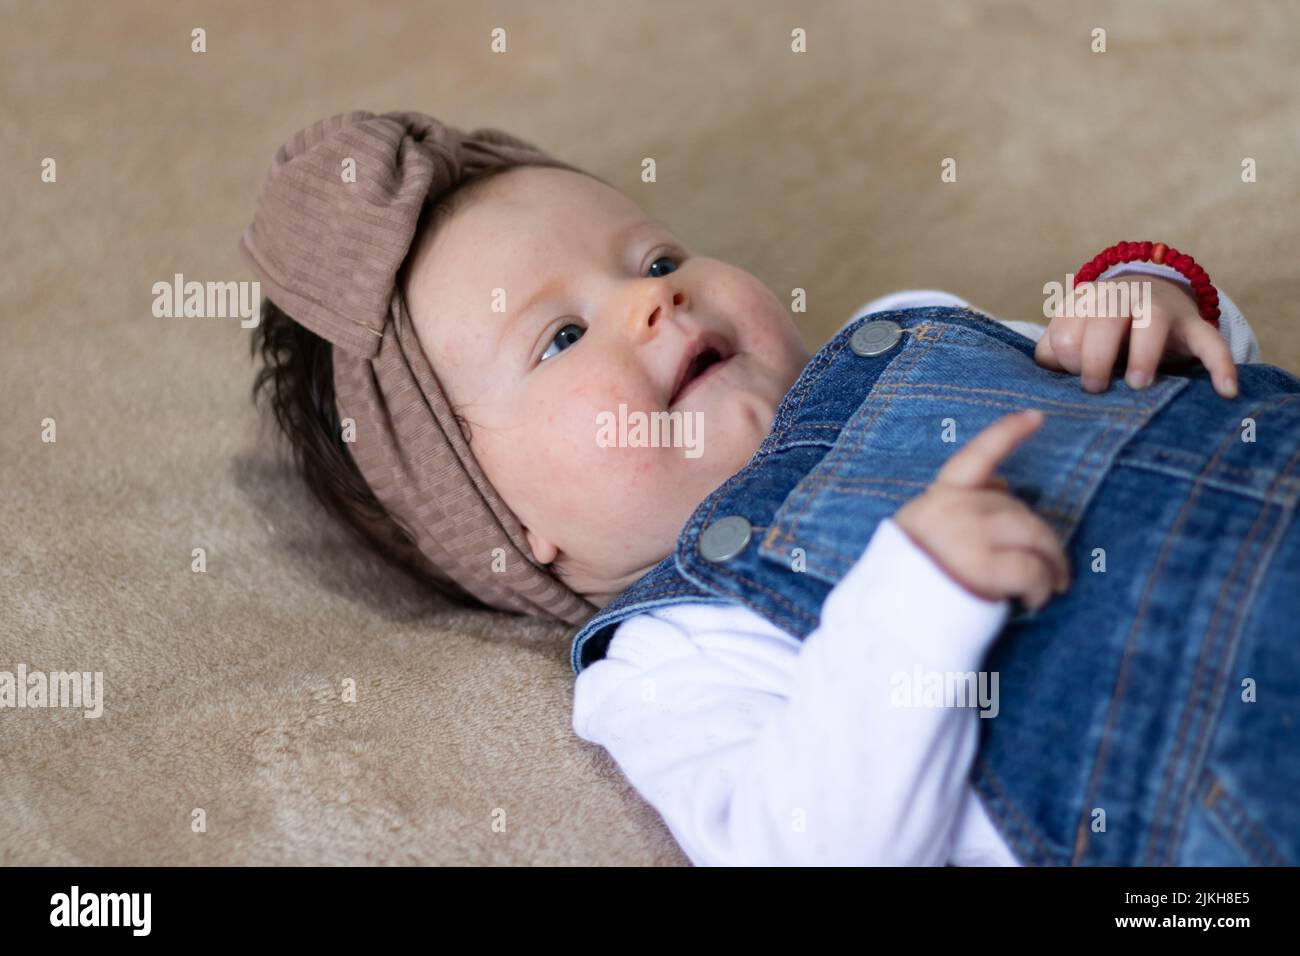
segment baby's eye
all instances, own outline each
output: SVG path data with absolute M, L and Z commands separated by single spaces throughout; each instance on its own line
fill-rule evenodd
M 580 326 L 573 323 L 569 323 L 562 327 L 553 338 L 550 345 L 540 358 L 542 362 L 552 355 L 565 350 L 577 341 L 582 335 L 585 330 Z
M 664 255 L 653 261 L 650 267 L 650 273 L 652 277 L 658 277 L 669 274 L 677 270 L 677 265 L 673 264 L 667 273 L 655 273 L 655 267 L 662 262 L 674 262 L 675 257 L 671 255 Z

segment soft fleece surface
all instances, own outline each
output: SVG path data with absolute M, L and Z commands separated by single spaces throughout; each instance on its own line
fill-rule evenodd
M 1041 316 L 1041 287 L 1113 240 L 1162 237 L 1195 253 L 1256 326 L 1267 361 L 1300 371 L 1300 288 L 1295 263 L 1300 107 L 1294 94 L 1300 30 L 1285 4 L 971 5 L 658 2 L 652 5 L 574 4 L 167 3 L 6 5 L 0 32 L 4 151 L 0 379 L 0 669 L 104 671 L 105 715 L 97 721 L 59 710 L 0 710 L 0 862 L 11 864 L 684 864 L 665 826 L 603 752 L 571 734 L 572 682 L 563 627 L 449 608 L 354 547 L 281 470 L 249 401 L 247 335 L 234 320 L 153 318 L 151 285 L 179 273 L 201 281 L 251 278 L 235 252 L 261 173 L 281 140 L 318 117 L 351 109 L 422 109 L 463 127 L 498 125 L 611 178 L 698 249 L 750 269 L 786 300 L 794 287 L 807 289 L 806 341 L 816 347 L 867 298 L 905 287 L 947 288 L 1009 319 Z M 508 53 L 489 53 L 491 28 L 507 29 Z M 640 183 L 640 161 L 658 159 L 658 184 Z M 958 159 L 958 183 L 940 183 L 942 158 Z M 1093 27 L 1108 30 L 1106 54 L 1088 51 Z M 807 30 L 808 54 L 789 52 L 793 28 Z M 57 159 L 57 183 L 40 183 L 42 158 Z M 190 52 L 192 28 L 207 29 L 207 53 Z M 190 571 L 192 548 L 207 548 L 207 573 Z M 1258 183 L 1241 182 L 1242 158 L 1257 160 Z M 57 443 L 39 440 L 45 417 L 57 420 Z M 347 678 L 356 680 L 357 703 L 340 700 Z M 192 831 L 195 808 L 206 811 L 206 833 Z

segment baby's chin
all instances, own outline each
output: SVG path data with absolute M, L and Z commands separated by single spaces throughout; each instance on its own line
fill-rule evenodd
M 699 393 L 700 409 L 705 415 L 706 426 L 713 425 L 713 436 L 727 435 L 747 436 L 755 451 L 769 431 L 775 418 L 776 411 L 788 390 L 788 386 L 771 380 L 766 370 L 754 371 L 743 354 L 731 359 L 736 367 L 720 369 L 716 381 L 703 383 L 708 387 Z
M 760 392 L 736 390 L 722 396 L 697 410 L 696 450 L 686 449 L 679 467 L 681 471 L 696 473 L 693 477 L 697 479 L 682 484 L 698 494 L 697 504 L 711 491 L 745 466 L 750 460 L 770 431 L 775 415 L 776 403 Z

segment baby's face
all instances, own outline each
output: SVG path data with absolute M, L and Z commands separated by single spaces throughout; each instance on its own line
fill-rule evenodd
M 524 525 L 534 556 L 600 607 L 669 554 L 686 519 L 709 493 L 746 464 L 770 429 L 776 408 L 810 358 L 786 308 L 758 278 L 719 260 L 691 255 L 667 227 L 649 218 L 630 198 L 592 178 L 562 169 L 522 166 L 483 184 L 477 197 L 436 230 L 426 230 L 413 251 L 405 287 L 408 307 L 422 346 L 449 399 L 468 424 L 473 452 L 488 478 Z M 620 404 L 630 425 L 638 412 L 656 423 L 655 413 L 675 413 L 680 423 L 692 418 L 692 431 L 676 430 L 680 447 L 646 447 L 631 430 L 619 445 Z M 706 347 L 723 359 L 696 379 L 691 360 Z

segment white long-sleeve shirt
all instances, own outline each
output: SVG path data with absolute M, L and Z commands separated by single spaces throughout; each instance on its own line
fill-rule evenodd
M 967 778 L 978 746 L 980 712 L 994 715 L 996 704 L 927 707 L 902 695 L 933 675 L 976 673 L 1007 616 L 1009 603 L 977 598 L 954 581 L 891 520 L 882 521 L 858 560 L 826 597 L 818 627 L 802 642 L 744 606 L 686 603 L 655 609 L 620 622 L 603 658 L 589 665 L 575 680 L 573 726 L 579 737 L 607 748 L 638 793 L 657 810 L 690 861 L 702 865 L 1019 865 Z M 1220 329 L 1237 362 L 1259 361 L 1258 343 L 1236 305 L 1220 291 Z M 852 315 L 931 305 L 973 306 L 949 293 L 914 289 L 873 300 Z M 1135 270 L 1186 281 L 1166 267 L 1127 262 L 1102 277 Z M 1046 328 L 1033 322 L 1004 322 L 1036 341 Z

